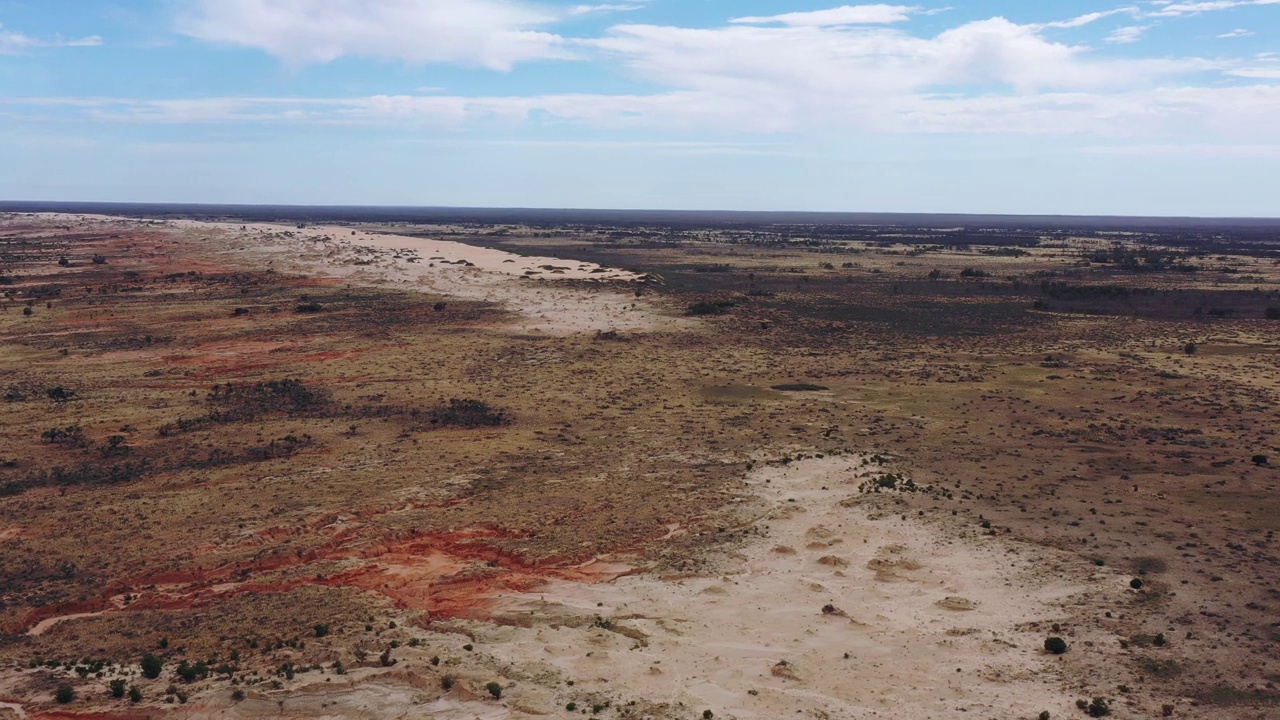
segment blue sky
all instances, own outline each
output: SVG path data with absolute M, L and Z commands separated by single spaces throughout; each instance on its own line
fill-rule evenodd
M 1089 0 L 997 0 L 910 5 L 754 0 L 609 0 L 603 4 L 529 0 L 0 0 L 0 199 L 482 206 L 1277 216 L 1280 201 L 1280 0 L 1147 0 L 1131 4 Z

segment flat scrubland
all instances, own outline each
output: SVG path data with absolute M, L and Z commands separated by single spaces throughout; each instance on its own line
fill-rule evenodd
M 1280 562 L 1277 557 L 1280 373 L 1280 240 L 1263 234 L 1050 232 L 799 226 L 697 228 L 251 224 L 10 213 L 0 224 L 0 718 L 289 717 L 954 718 L 1119 717 L 1268 718 L 1280 715 Z

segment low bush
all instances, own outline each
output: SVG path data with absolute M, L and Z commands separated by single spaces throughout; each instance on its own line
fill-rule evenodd
M 1054 636 L 1046 639 L 1044 643 L 1045 650 L 1054 654 L 1063 654 L 1068 650 L 1068 646 L 1063 638 Z

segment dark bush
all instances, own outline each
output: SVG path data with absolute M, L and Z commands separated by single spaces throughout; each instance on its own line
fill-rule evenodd
M 82 427 L 78 425 L 72 425 L 62 428 L 52 428 L 41 433 L 41 436 L 47 443 L 59 445 L 64 447 L 83 448 L 87 443 Z
M 1054 636 L 1046 639 L 1044 646 L 1047 651 L 1054 654 L 1062 654 L 1066 652 L 1069 647 L 1063 638 Z
M 126 679 L 112 679 L 109 684 L 111 696 L 115 698 L 123 698 L 126 691 Z
M 1258 454 L 1252 456 L 1251 460 L 1255 465 L 1260 466 L 1264 466 L 1269 464 L 1269 459 L 1267 455 Z
M 1138 578 L 1135 578 L 1130 581 L 1130 588 L 1137 590 L 1141 589 L 1144 585 L 1144 581 Z
M 307 314 L 308 313 L 316 313 L 323 312 L 325 309 L 323 305 L 313 302 L 301 303 L 295 307 L 295 312 Z
M 59 686 L 56 690 L 54 698 L 59 704 L 67 704 L 71 702 L 75 699 L 75 690 L 69 685 L 64 685 Z
M 164 661 L 153 654 L 145 654 L 140 661 L 140 666 L 143 677 L 150 679 L 155 679 L 159 677 L 163 668 Z
M 830 389 L 824 386 L 808 383 L 789 383 L 770 386 L 772 390 L 791 392 L 810 392 L 825 391 Z
M 1099 697 L 1095 697 L 1088 705 L 1086 709 L 1090 717 L 1103 717 L 1110 714 L 1109 702 L 1103 698 Z
M 129 688 L 128 696 L 129 700 L 134 703 L 139 702 L 144 698 L 139 688 L 135 686 Z
M 492 697 L 496 699 L 502 698 L 501 697 L 503 690 L 502 686 L 496 682 L 488 682 L 485 687 Z
M 329 626 L 326 624 L 316 624 L 314 627 L 314 631 L 315 637 L 320 638 L 324 637 L 329 634 Z
M 184 660 L 179 665 L 176 672 L 181 679 L 187 683 L 191 683 L 197 680 L 206 678 L 210 672 L 208 666 L 202 661 L 192 664 Z
M 253 419 L 259 414 L 269 412 L 301 413 L 318 410 L 328 403 L 328 397 L 323 391 L 310 388 L 300 379 L 285 379 L 281 380 L 238 385 L 231 383 L 213 386 L 208 398 L 209 403 L 224 406 L 225 410 L 211 413 L 207 418 L 198 418 L 188 423 L 228 422 Z
M 469 428 L 488 426 L 497 426 L 509 423 L 509 418 L 501 411 L 496 409 L 481 401 L 468 399 L 463 400 L 451 399 L 447 405 L 430 410 L 427 414 L 427 418 L 432 425 L 447 426 L 457 426 Z
M 728 301 L 703 301 L 693 304 L 688 307 L 685 315 L 694 316 L 721 315 L 727 313 L 728 309 L 734 307 L 735 303 Z

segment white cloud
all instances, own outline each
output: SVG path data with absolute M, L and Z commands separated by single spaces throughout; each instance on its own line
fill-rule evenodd
M 1141 39 L 1150 26 L 1141 25 L 1139 26 L 1127 26 L 1118 28 L 1109 34 L 1106 39 L 1108 43 L 1119 44 L 1128 44 L 1136 42 Z
M 1160 8 L 1146 14 L 1150 17 L 1178 17 L 1250 6 L 1280 5 L 1280 0 L 1211 0 L 1199 2 L 1172 2 L 1165 0 L 1152 3 Z
M 772 134 L 797 132 L 1074 134 L 1143 138 L 1220 136 L 1275 139 L 1280 131 L 1280 85 L 1270 85 L 1276 64 L 1264 57 L 1242 60 L 1118 57 L 1044 37 L 1049 27 L 1080 27 L 1110 15 L 1129 14 L 1128 7 L 1041 25 L 1021 25 L 1002 18 L 966 22 L 929 37 L 882 25 L 830 24 L 831 18 L 741 23 L 701 29 L 643 24 L 614 25 L 603 37 L 573 40 L 555 37 L 544 46 L 525 46 L 521 53 L 492 54 L 479 40 L 468 46 L 434 46 L 418 37 L 459 20 L 457 5 L 525 13 L 531 7 L 488 0 L 447 5 L 429 0 L 237 0 L 200 0 L 206 13 L 226 7 L 242 22 L 248 9 L 284 9 L 269 22 L 245 22 L 254 34 L 238 40 L 222 25 L 220 38 L 268 50 L 296 62 L 355 54 L 419 61 L 474 62 L 501 69 L 521 60 L 572 53 L 616 67 L 658 88 L 648 94 L 571 94 L 471 97 L 439 93 L 326 99 L 214 98 L 187 100 L 0 100 L 0 107 L 117 122 L 351 124 L 406 128 L 547 127 Z M 467 29 L 471 33 L 544 35 L 524 28 L 544 21 L 542 15 Z M 284 21 L 305 5 L 320 15 L 295 28 Z M 341 27 L 325 22 L 363 8 L 370 17 Z M 1211 87 L 1196 86 L 1208 72 L 1218 72 Z M 391 20 L 403 20 L 404 27 L 386 28 Z
M 585 5 L 572 6 L 566 13 L 570 16 L 578 16 L 598 13 L 621 12 L 629 12 L 642 9 L 646 6 L 642 4 L 607 4 Z
M 199 39 L 261 49 L 291 63 L 323 63 L 351 55 L 419 63 L 457 63 L 481 66 L 495 70 L 507 70 L 520 61 L 569 57 L 561 37 L 537 29 L 558 20 L 556 14 L 516 0 L 292 0 L 187 0 L 187 9 L 177 24 L 181 32 Z
M 70 40 L 57 37 L 51 39 L 33 37 L 17 31 L 7 30 L 0 23 L 0 55 L 14 55 L 38 48 L 57 47 L 86 47 L 99 46 L 103 44 L 102 38 L 96 35 Z
M 1138 157 L 1180 157 L 1249 159 L 1266 158 L 1280 159 L 1280 144 L 1203 144 L 1181 143 L 1179 144 L 1149 144 L 1097 145 L 1082 147 L 1081 151 L 1093 154 Z
M 1280 79 L 1280 66 L 1271 66 L 1269 67 L 1245 67 L 1232 69 L 1227 71 L 1228 74 L 1238 77 L 1257 79 Z
M 565 94 L 527 97 L 383 96 L 341 98 L 210 98 L 186 100 L 127 100 L 96 98 L 1 100 L 0 109 L 11 114 L 25 105 L 55 117 L 74 116 L 109 122 L 167 124 L 216 123 L 251 123 L 377 126 L 406 129 L 472 130 L 481 127 L 512 129 L 530 123 L 571 130 L 582 126 L 613 130 L 712 131 L 756 135 L 787 133 L 946 133 L 1087 136 L 1134 139 L 1180 138 L 1249 144 L 1280 143 L 1280 127 L 1273 122 L 1280 113 L 1280 85 L 1257 85 L 1237 87 L 1188 87 L 1118 92 L 1053 92 L 1025 95 L 996 94 L 974 97 L 936 93 L 886 95 L 877 97 L 798 95 L 785 99 L 687 89 L 650 95 Z
M 1249 37 L 1254 36 L 1256 33 L 1250 30 L 1238 28 L 1223 34 L 1218 35 L 1217 38 L 1222 39 Z
M 643 79 L 674 88 L 704 90 L 720 94 L 772 98 L 783 105 L 804 94 L 866 99 L 916 92 L 932 88 L 999 87 L 1021 93 L 1050 89 L 1090 89 L 1140 86 L 1159 79 L 1209 67 L 1212 63 L 1194 59 L 1093 59 L 1085 48 L 1045 40 L 1033 27 L 1019 25 L 1002 18 L 967 23 L 927 39 L 888 28 L 800 27 L 767 28 L 737 26 L 714 29 L 693 29 L 646 25 L 616 25 L 605 37 L 588 43 L 609 54 Z
M 1027 26 L 1038 29 L 1047 28 L 1067 29 L 1081 27 L 1105 18 L 1120 14 L 1137 15 L 1141 12 L 1135 7 L 1124 7 L 1106 11 L 1093 12 L 1062 21 L 1055 21 Z
M 882 4 L 846 6 L 816 11 L 787 13 L 771 16 L 735 18 L 730 22 L 740 24 L 780 24 L 795 27 L 818 27 L 896 23 L 908 20 L 912 14 L 919 12 L 919 8 L 906 6 Z

